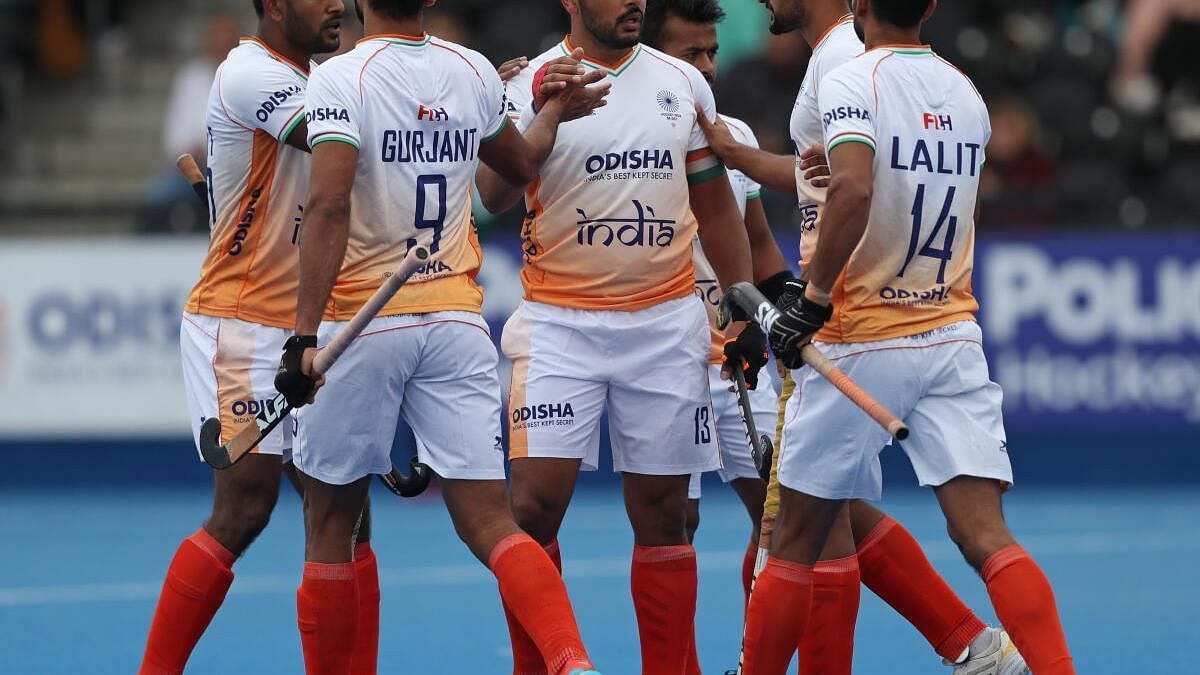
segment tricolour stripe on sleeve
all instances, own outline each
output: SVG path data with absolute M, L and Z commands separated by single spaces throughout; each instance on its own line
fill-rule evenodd
M 724 172 L 724 167 L 720 160 L 710 148 L 704 148 L 688 153 L 686 157 L 686 172 L 689 184 L 694 184 L 708 180 Z
M 827 151 L 830 151 L 839 145 L 848 142 L 856 142 L 866 144 L 874 151 L 876 148 L 875 140 L 867 134 L 854 131 L 848 131 L 837 134 L 830 139 L 827 145 Z
M 333 141 L 345 143 L 350 145 L 356 148 L 360 148 L 359 143 L 354 139 L 346 135 L 332 132 L 328 132 L 319 135 L 312 140 L 311 147 L 315 147 L 321 143 Z

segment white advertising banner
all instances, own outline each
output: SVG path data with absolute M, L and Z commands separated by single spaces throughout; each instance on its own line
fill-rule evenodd
M 0 239 L 0 438 L 74 438 L 187 436 L 189 432 L 178 346 L 180 316 L 185 298 L 196 278 L 208 243 L 205 237 L 168 238 Z

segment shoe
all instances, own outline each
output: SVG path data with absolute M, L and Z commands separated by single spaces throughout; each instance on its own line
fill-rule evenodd
M 599 671 L 592 669 L 580 669 L 576 668 L 569 671 L 568 675 L 602 675 Z
M 956 664 L 944 659 L 944 664 L 953 666 L 952 675 L 1032 675 L 1024 659 L 1020 654 L 1005 630 L 990 627 L 985 629 L 990 638 L 990 643 L 976 653 L 970 653 L 966 661 Z

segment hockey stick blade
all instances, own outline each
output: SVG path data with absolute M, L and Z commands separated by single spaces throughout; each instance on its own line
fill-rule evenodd
M 426 490 L 431 481 L 433 471 L 426 465 L 420 462 L 415 455 L 410 461 L 410 472 L 407 476 L 394 466 L 388 474 L 380 474 L 379 478 L 389 490 L 398 496 L 406 498 L 410 498 L 418 496 Z
M 262 410 L 255 418 L 253 424 L 248 424 L 241 428 L 227 444 L 220 444 L 221 424 L 219 418 L 209 418 L 201 425 L 200 440 L 200 452 L 206 463 L 216 470 L 227 469 L 256 447 L 292 411 L 282 394 L 276 394 L 275 398 L 265 403 Z
M 748 390 L 743 371 L 735 366 L 734 371 L 735 390 L 738 398 L 741 417 L 747 434 L 748 444 L 752 457 L 761 477 L 762 471 L 761 464 L 763 456 L 769 451 L 763 445 L 763 440 L 768 440 L 765 434 L 760 437 L 757 430 L 749 397 Z M 767 472 L 769 476 L 770 461 L 768 455 L 767 464 Z

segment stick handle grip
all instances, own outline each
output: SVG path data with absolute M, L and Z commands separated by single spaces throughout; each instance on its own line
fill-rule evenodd
M 886 429 L 891 436 L 899 440 L 904 440 L 910 434 L 907 426 L 898 418 L 857 384 L 843 371 L 835 365 L 811 343 L 805 345 L 800 352 L 804 362 L 818 372 L 880 425 Z
M 430 251 L 424 246 L 417 246 L 410 250 L 397 268 L 356 313 L 342 330 L 335 335 L 327 345 L 318 352 L 313 362 L 313 372 L 318 375 L 327 372 L 355 338 L 365 329 L 367 325 L 405 283 L 430 257 Z

